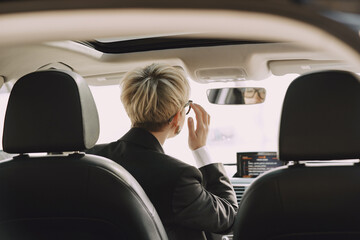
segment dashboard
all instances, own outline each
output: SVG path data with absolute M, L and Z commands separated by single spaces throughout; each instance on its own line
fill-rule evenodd
M 225 168 L 230 176 L 232 176 L 230 180 L 236 194 L 238 204 L 240 204 L 245 191 L 258 176 L 265 172 L 283 165 L 286 163 L 280 161 L 277 157 L 277 152 L 237 152 L 237 164 L 225 164 Z M 207 238 L 214 240 L 232 240 L 234 236 L 230 233 L 226 235 L 216 234 L 212 234 Z

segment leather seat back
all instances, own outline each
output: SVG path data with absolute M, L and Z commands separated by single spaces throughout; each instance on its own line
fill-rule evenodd
M 97 142 L 99 131 L 99 123 L 96 107 L 90 91 L 84 80 L 75 73 L 59 70 L 47 70 L 28 74 L 17 81 L 13 88 L 10 96 L 4 124 L 3 150 L 10 153 L 21 153 L 16 157 L 0 162 L 0 239 L 142 239 L 146 240 L 167 239 L 166 233 L 155 209 L 138 183 L 126 170 L 116 163 L 106 158 L 84 154 L 83 150 L 91 147 Z M 30 154 L 40 152 L 50 153 L 42 156 Z
M 321 161 L 328 160 L 360 159 L 360 82 L 358 76 L 349 72 L 339 71 L 324 71 L 300 76 L 292 82 L 285 97 L 281 119 L 279 142 L 279 159 L 286 162 L 294 160 L 294 164 L 278 168 L 259 176 L 245 192 L 239 207 L 237 218 L 234 225 L 234 239 L 251 240 L 279 239 L 284 240 L 341 239 L 360 239 L 360 168 L 359 163 L 354 164 L 345 162 L 339 166 L 332 166 L 328 164 L 321 164 Z M 299 162 L 303 160 L 309 161 L 306 165 Z

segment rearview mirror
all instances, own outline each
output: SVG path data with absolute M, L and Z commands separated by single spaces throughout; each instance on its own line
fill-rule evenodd
M 207 92 L 208 101 L 213 104 L 228 105 L 232 105 L 243 104 L 243 105 L 263 103 L 265 101 L 266 91 L 264 88 L 259 88 L 247 87 L 245 88 L 226 88 L 208 89 Z

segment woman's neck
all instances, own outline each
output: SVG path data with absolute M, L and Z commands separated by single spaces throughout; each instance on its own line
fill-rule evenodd
M 166 139 L 173 136 L 175 134 L 172 134 L 174 130 L 172 129 L 170 125 L 169 126 L 165 128 L 160 131 L 155 131 L 157 132 L 150 131 L 150 133 L 154 135 L 162 146 L 164 145 Z
M 167 137 L 167 134 L 163 132 L 152 132 L 150 131 L 151 134 L 158 140 L 161 145 L 163 145 Z

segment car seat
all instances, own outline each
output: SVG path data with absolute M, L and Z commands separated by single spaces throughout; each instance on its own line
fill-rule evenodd
M 307 74 L 299 77 L 290 84 L 284 100 L 281 118 L 279 138 L 279 160 L 293 163 L 273 170 L 258 177 L 245 192 L 239 207 L 238 213 L 234 226 L 234 239 L 249 240 L 287 240 L 360 239 L 360 168 L 359 164 L 360 152 L 360 82 L 358 76 L 352 73 L 344 71 L 323 71 Z M 335 163 L 327 160 L 340 160 Z M 345 159 L 356 159 L 351 161 Z
M 11 92 L 4 122 L 3 151 L 19 155 L 0 162 L 0 239 L 12 240 L 17 239 L 128 239 L 139 240 L 167 239 L 166 233 L 155 209 L 141 187 L 127 171 L 115 162 L 102 157 L 84 154 L 83 150 L 94 146 L 99 136 L 99 122 L 95 103 L 88 87 L 83 78 L 76 73 L 60 70 L 44 70 L 25 75 L 16 82 Z

